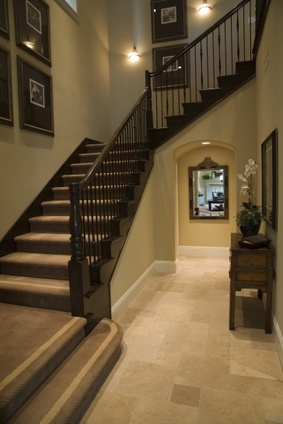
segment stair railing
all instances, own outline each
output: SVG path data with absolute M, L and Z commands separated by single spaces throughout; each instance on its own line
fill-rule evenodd
M 112 238 L 112 224 L 115 219 L 120 218 L 124 215 L 124 208 L 130 199 L 129 191 L 135 184 L 135 180 L 139 175 L 139 161 L 145 148 L 149 147 L 147 143 L 148 137 L 148 105 L 147 90 L 145 90 L 126 118 L 82 180 L 78 183 L 73 183 L 69 185 L 71 207 L 70 218 L 70 227 L 72 256 L 69 262 L 69 271 L 72 315 L 82 316 L 86 314 L 84 303 L 84 297 L 93 290 L 94 281 L 92 271 L 96 264 L 103 262 L 105 255 L 103 249 L 103 242 Z
M 194 41 L 184 48 L 179 53 L 157 70 L 152 72 L 146 71 L 146 85 L 149 89 L 152 97 L 151 101 L 153 128 L 159 128 L 166 127 L 166 116 L 183 115 L 183 103 L 192 103 L 201 102 L 201 91 L 218 87 L 218 76 L 235 75 L 237 62 L 253 60 L 253 48 L 256 31 L 256 0 L 244 0 Z

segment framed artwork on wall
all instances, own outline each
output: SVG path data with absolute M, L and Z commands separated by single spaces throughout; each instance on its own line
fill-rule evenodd
M 0 0 L 0 35 L 1 35 L 6 38 L 9 39 L 9 30 L 8 13 L 7 0 Z
M 278 160 L 277 162 L 278 153 L 277 148 L 278 150 L 278 133 L 275 129 L 265 140 L 262 144 L 261 148 L 262 158 L 262 211 L 263 217 L 266 223 L 276 231 L 277 231 L 277 225 L 278 215 L 277 211 L 278 203 Z
M 0 124 L 13 125 L 12 99 L 11 82 L 10 53 L 6 50 L 0 48 Z
M 14 0 L 15 17 L 16 37 L 17 45 L 35 56 L 50 66 L 51 66 L 50 40 L 49 7 L 43 0 Z
M 20 58 L 18 56 L 18 74 L 19 96 L 20 120 L 20 124 L 21 128 L 42 133 L 47 135 L 54 136 L 53 117 L 52 81 L 52 77 L 44 73 L 40 70 L 25 62 Z
M 151 8 L 152 30 L 152 42 L 154 43 L 174 40 L 187 38 L 187 11 L 186 0 L 151 0 Z
M 183 55 L 162 72 L 153 79 L 153 86 L 154 90 L 158 90 L 163 89 L 177 87 L 188 87 L 188 64 L 187 55 Z M 189 44 L 179 44 L 181 45 L 165 46 L 167 47 L 155 48 L 153 50 L 153 69 L 156 71 L 167 63 L 185 48 Z

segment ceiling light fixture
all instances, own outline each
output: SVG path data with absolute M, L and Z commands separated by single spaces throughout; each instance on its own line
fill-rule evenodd
M 128 54 L 128 57 L 130 61 L 135 62 L 139 60 L 141 56 L 141 55 L 138 51 L 137 53 L 136 47 L 134 47 L 132 52 Z
M 209 13 L 212 8 L 212 4 L 211 6 L 208 2 L 207 4 L 207 0 L 203 0 L 203 4 L 199 6 L 197 10 L 198 10 L 198 11 L 201 15 L 205 15 Z

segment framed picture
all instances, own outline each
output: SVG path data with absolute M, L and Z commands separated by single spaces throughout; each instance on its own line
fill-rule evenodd
M 165 89 L 175 87 L 186 87 L 188 84 L 188 64 L 187 55 L 184 55 L 178 59 L 174 62 L 165 70 L 154 78 L 153 83 L 153 90 Z M 167 63 L 175 56 L 182 51 L 189 44 L 181 44 L 178 45 L 156 48 L 153 49 L 153 69 L 156 71 Z
M 53 136 L 54 135 L 53 122 L 53 111 L 52 88 L 52 79 L 50 76 L 35 68 L 31 65 L 22 61 L 18 56 L 18 70 L 19 92 L 20 116 L 20 122 L 21 128 L 42 133 Z
M 154 43 L 166 41 L 170 41 L 174 40 L 187 38 L 187 13 L 186 0 L 151 0 L 152 33 L 152 42 Z
M 0 50 L 0 124 L 13 125 L 12 101 L 11 80 L 10 54 L 10 53 L 2 48 Z
M 49 9 L 49 6 L 42 0 L 14 0 L 16 34 L 16 41 L 19 46 L 30 53 L 34 55 L 41 60 L 51 66 L 50 41 Z
M 7 0 L 0 0 L 0 35 L 1 35 L 6 38 L 9 39 L 9 30 L 8 15 Z
M 262 156 L 262 211 L 263 217 L 266 223 L 270 226 L 276 231 L 277 229 L 277 222 L 278 218 L 277 214 L 278 186 L 278 164 L 277 160 L 278 154 L 277 148 L 278 140 L 278 135 L 277 130 L 274 130 L 265 140 L 262 144 L 261 148 Z

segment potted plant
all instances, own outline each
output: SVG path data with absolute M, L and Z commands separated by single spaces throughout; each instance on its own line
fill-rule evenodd
M 261 207 L 256 204 L 256 199 L 254 193 L 254 180 L 258 167 L 256 163 L 253 159 L 249 159 L 247 164 L 245 166 L 245 170 L 243 174 L 238 174 L 238 177 L 243 183 L 240 191 L 241 195 L 248 195 L 248 201 L 242 203 L 242 208 L 238 211 L 236 215 L 236 219 L 237 225 L 241 231 L 244 237 L 258 234 L 261 223 L 262 218 Z

